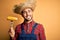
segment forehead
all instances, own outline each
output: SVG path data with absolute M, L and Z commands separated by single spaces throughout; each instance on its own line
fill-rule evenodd
M 23 11 L 32 11 L 32 9 L 30 8 L 27 8 L 23 9 Z

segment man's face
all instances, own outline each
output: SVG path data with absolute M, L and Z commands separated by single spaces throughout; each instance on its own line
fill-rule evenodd
M 23 10 L 22 15 L 23 16 L 25 20 L 29 21 L 32 20 L 33 15 L 32 14 L 33 11 L 29 8 L 27 8 Z

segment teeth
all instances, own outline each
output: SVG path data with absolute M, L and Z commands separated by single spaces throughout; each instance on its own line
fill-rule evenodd
M 27 18 L 31 18 L 29 15 Z
M 28 16 L 27 19 L 31 19 L 31 16 Z

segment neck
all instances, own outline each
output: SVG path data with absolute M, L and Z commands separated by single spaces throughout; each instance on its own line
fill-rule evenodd
M 30 23 L 32 20 L 27 21 L 25 20 L 23 21 L 26 23 Z

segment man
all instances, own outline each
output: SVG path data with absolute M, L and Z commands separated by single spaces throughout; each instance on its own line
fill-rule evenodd
M 44 31 L 43 25 L 38 23 L 34 22 L 33 17 L 33 12 L 35 8 L 35 3 L 33 6 L 33 3 L 25 2 L 27 3 L 23 3 L 19 5 L 16 5 L 14 11 L 14 12 L 18 14 L 21 14 L 24 19 L 24 22 L 21 24 L 17 25 L 15 31 L 14 30 L 11 26 L 9 33 L 9 34 L 12 39 L 10 40 L 46 40 L 45 36 Z

